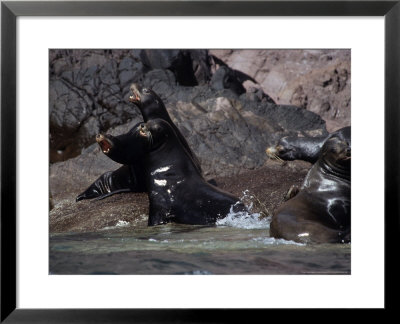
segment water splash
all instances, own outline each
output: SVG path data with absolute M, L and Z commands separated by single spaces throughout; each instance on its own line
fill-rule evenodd
M 222 219 L 216 221 L 216 225 L 221 226 L 229 226 L 238 228 L 249 229 L 269 229 L 271 220 L 270 217 L 260 218 L 260 213 L 251 213 L 253 206 L 253 202 L 250 200 L 254 197 L 250 195 L 248 190 L 245 190 L 242 197 L 240 198 L 240 202 L 244 203 L 248 210 L 248 211 L 233 212 L 234 205 L 230 207 L 230 211 L 226 217 Z
M 233 206 L 230 211 L 226 217 L 217 221 L 215 225 L 222 226 L 228 226 L 246 229 L 269 229 L 270 219 L 266 218 L 260 219 L 260 213 L 238 212 L 233 212 Z

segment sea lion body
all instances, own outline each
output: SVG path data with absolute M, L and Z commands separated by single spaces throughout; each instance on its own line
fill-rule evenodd
M 146 172 L 146 185 L 148 189 L 149 203 L 149 219 L 148 223 L 150 226 L 172 222 L 197 225 L 214 224 L 218 219 L 224 218 L 231 210 L 235 211 L 245 210 L 245 206 L 235 196 L 223 191 L 207 182 L 198 174 L 196 166 L 171 125 L 163 119 L 149 120 L 143 127 L 142 137 L 151 143 L 151 147 L 144 161 Z
M 276 145 L 266 149 L 266 152 L 269 157 L 288 161 L 297 160 L 303 160 L 311 163 L 315 163 L 318 159 L 322 147 L 327 140 L 333 136 L 349 137 L 349 135 L 352 127 L 348 126 L 340 129 L 326 136 L 306 137 L 286 136 L 280 139 Z
M 350 242 L 351 214 L 351 147 L 350 132 L 342 132 L 331 136 L 324 144 L 321 150 L 320 156 L 307 175 L 298 194 L 284 203 L 278 209 L 272 218 L 270 229 L 270 236 L 301 242 L 330 243 Z

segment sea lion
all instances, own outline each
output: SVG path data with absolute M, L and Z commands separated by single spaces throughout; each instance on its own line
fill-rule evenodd
M 148 144 L 148 151 L 145 155 L 144 162 L 145 177 L 149 200 L 149 216 L 148 225 L 150 226 L 172 222 L 197 225 L 215 224 L 216 220 L 223 218 L 231 211 L 245 211 L 245 207 L 238 198 L 206 182 L 198 172 L 196 165 L 180 139 L 173 126 L 163 119 L 152 119 L 138 127 L 141 138 Z M 132 141 L 137 141 L 137 137 L 132 136 Z
M 129 101 L 135 104 L 140 110 L 143 117 L 144 122 L 154 119 L 162 119 L 168 122 L 174 130 L 177 136 L 193 160 L 195 164 L 196 168 L 201 175 L 202 171 L 200 163 L 198 159 L 191 149 L 189 145 L 186 140 L 177 127 L 173 122 L 170 117 L 164 104 L 160 97 L 152 90 L 148 88 L 141 86 L 137 84 L 132 84 L 130 89 L 132 94 L 129 98 Z
M 320 151 L 326 140 L 333 136 L 341 134 L 348 137 L 352 128 L 349 126 L 340 129 L 326 136 L 306 137 L 287 136 L 280 139 L 277 145 L 270 147 L 266 148 L 266 154 L 271 158 L 282 160 L 303 160 L 311 163 L 315 163 L 318 159 Z
M 124 165 L 117 170 L 104 173 L 83 192 L 77 196 L 76 201 L 95 198 L 99 199 L 103 199 L 115 193 L 128 192 L 146 192 L 145 181 L 143 175 L 142 157 L 145 149 L 143 145 L 146 145 L 142 141 L 130 142 L 130 136 L 138 136 L 136 131 L 140 123 L 138 123 L 129 131 L 125 134 L 117 136 L 107 135 L 100 134 L 96 136 L 96 140 L 103 153 L 116 162 Z
M 282 238 L 299 242 L 334 243 L 350 242 L 351 194 L 351 146 L 350 131 L 336 133 L 328 138 L 323 146 L 319 158 L 310 170 L 305 179 L 298 194 L 284 203 L 277 210 L 274 214 L 270 226 L 270 235 L 276 238 Z

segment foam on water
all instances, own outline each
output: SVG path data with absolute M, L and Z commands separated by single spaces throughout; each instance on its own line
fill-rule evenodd
M 101 229 L 104 230 L 108 230 L 118 228 L 129 226 L 130 224 L 129 222 L 121 220 L 120 220 L 113 226 L 108 226 Z
M 158 240 L 153 238 L 149 238 L 148 241 L 150 242 L 165 243 L 163 244 L 168 243 L 181 243 L 185 241 L 183 239 L 175 240 L 168 240 L 166 239 L 162 240 Z M 196 241 L 198 240 L 187 240 L 189 242 Z
M 215 225 L 222 226 L 228 226 L 246 229 L 269 229 L 270 219 L 266 218 L 260 219 L 260 213 L 238 212 L 233 212 L 233 205 L 230 211 L 226 217 L 217 221 Z
M 278 239 L 271 237 L 257 237 L 259 238 L 254 238 L 251 240 L 262 243 L 264 245 L 295 245 L 302 246 L 307 245 L 303 243 L 299 243 L 294 241 L 282 239 Z
M 244 203 L 249 211 L 234 212 L 233 209 L 234 205 L 230 207 L 230 211 L 226 217 L 217 221 L 215 225 L 224 226 L 229 226 L 238 228 L 251 229 L 269 229 L 271 220 L 270 217 L 262 218 L 260 220 L 260 213 L 253 213 L 249 212 L 253 209 L 253 204 L 252 200 L 253 196 L 250 195 L 248 190 L 245 190 L 242 197 L 240 198 L 240 202 Z

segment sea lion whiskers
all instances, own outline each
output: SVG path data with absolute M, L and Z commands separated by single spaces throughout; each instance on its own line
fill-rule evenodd
M 286 162 L 277 155 L 278 154 L 273 154 L 271 158 L 274 159 L 275 159 L 280 162 L 283 163 L 284 163 Z
M 143 124 L 142 123 L 139 127 L 139 134 L 140 136 L 148 138 L 149 146 L 152 147 L 153 145 L 153 138 L 152 134 L 148 128 Z
M 266 152 L 267 156 L 271 159 L 277 160 L 278 161 L 282 163 L 285 163 L 285 161 L 283 160 L 277 155 L 276 150 L 274 147 L 270 147 L 268 148 L 267 148 L 265 152 Z

